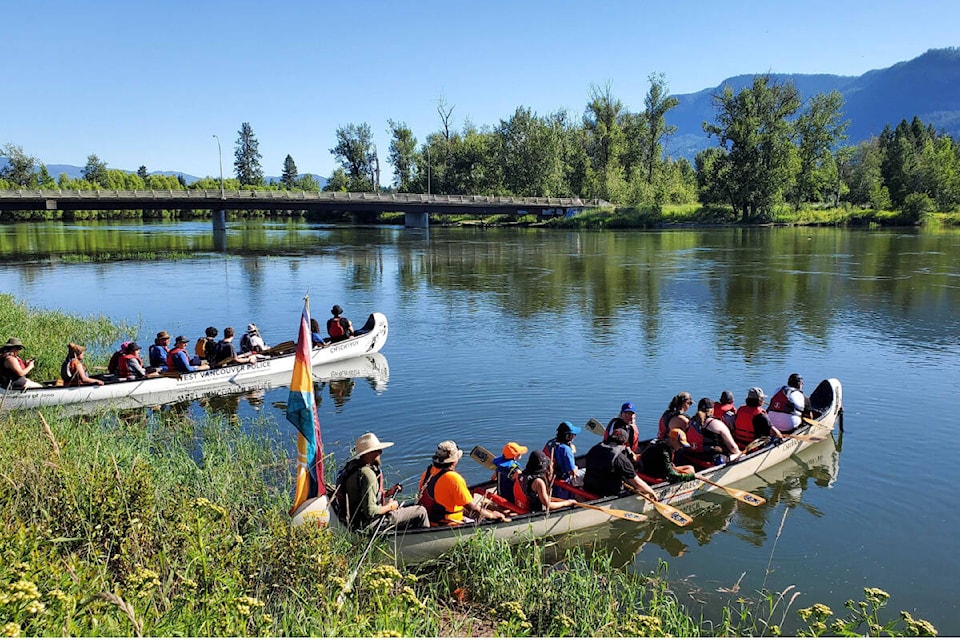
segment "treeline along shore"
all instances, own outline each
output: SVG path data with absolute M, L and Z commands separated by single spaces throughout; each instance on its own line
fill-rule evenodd
M 391 142 L 387 159 L 394 169 L 389 187 L 381 187 L 380 162 L 369 123 L 339 126 L 332 152 L 339 166 L 323 184 L 311 174 L 299 174 L 294 159 L 287 154 L 279 181 L 265 181 L 258 141 L 250 123 L 242 123 L 235 145 L 234 177 L 222 179 L 207 177 L 189 182 L 182 176 L 151 174 L 143 164 L 136 173 L 109 168 L 95 153 L 90 155 L 80 178 L 50 176 L 45 164 L 11 141 L 1 149 L 7 163 L 0 170 L 0 189 L 114 189 L 118 190 L 183 189 L 267 189 L 413 193 L 602 199 L 615 206 L 563 223 L 576 226 L 645 226 L 675 222 L 761 224 L 775 222 L 793 224 L 874 225 L 957 224 L 960 220 L 960 141 L 915 118 L 887 125 L 876 137 L 847 146 L 842 96 L 837 92 L 803 97 L 791 83 L 783 83 L 768 75 L 754 76 L 752 84 L 737 92 L 726 86 L 712 97 L 717 115 L 702 128 L 717 144 L 701 151 L 692 160 L 665 153 L 675 129 L 666 124 L 666 114 L 677 106 L 662 74 L 651 74 L 643 111 L 631 111 L 606 87 L 593 87 L 581 118 L 563 110 L 542 116 L 522 106 L 494 126 L 454 125 L 454 106 L 438 101 L 439 130 L 429 133 L 421 144 L 405 123 L 388 120 Z M 0 221 L 71 218 L 178 217 L 198 213 L 176 211 L 18 211 L 0 213 Z M 391 221 L 390 214 L 373 215 L 361 221 Z M 354 222 L 358 213 L 339 217 Z M 254 210 L 240 215 L 265 215 Z
M 531 540 L 513 548 L 479 535 L 441 557 L 417 566 L 396 566 L 385 543 L 313 526 L 292 527 L 288 515 L 295 465 L 275 427 L 264 420 L 239 425 L 211 414 L 197 420 L 182 412 L 134 410 L 66 417 L 53 410 L 15 412 L 0 410 L 0 606 L 0 636 L 626 636 L 778 636 L 785 624 L 801 635 L 936 635 L 932 625 L 905 612 L 889 619 L 884 608 L 890 595 L 872 586 L 841 615 L 820 604 L 791 611 L 793 586 L 781 593 L 733 594 L 718 620 L 705 620 L 682 607 L 669 588 L 666 564 L 648 573 L 632 573 L 611 565 L 610 555 L 573 548 L 557 557 L 550 546 Z M 85 318 L 34 308 L 0 293 L 0 336 L 20 335 L 40 360 L 59 357 L 54 352 L 69 342 L 108 344 L 129 329 L 107 317 Z

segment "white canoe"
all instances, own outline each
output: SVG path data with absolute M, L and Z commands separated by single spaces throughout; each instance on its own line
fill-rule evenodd
M 559 536 L 606 523 L 616 518 L 598 510 L 579 507 L 569 507 L 549 512 L 517 516 L 505 523 L 487 521 L 459 526 L 408 530 L 387 535 L 383 541 L 393 546 L 398 557 L 405 562 L 418 562 L 435 557 L 450 549 L 458 540 L 481 531 L 489 531 L 498 539 L 517 542 L 523 539 Z M 703 477 L 726 486 L 732 486 L 784 461 L 814 443 L 795 439 L 785 439 L 779 444 L 771 444 L 740 458 L 734 463 L 710 468 L 699 472 Z M 842 387 L 837 379 L 822 381 L 811 397 L 811 405 L 822 413 L 814 424 L 805 423 L 794 434 L 829 437 L 835 424 L 842 419 Z M 678 506 L 708 492 L 720 492 L 724 490 L 698 480 L 673 484 L 661 483 L 653 487 L 660 501 Z M 646 514 L 650 518 L 659 517 L 652 504 L 632 493 L 590 501 L 586 504 Z M 328 520 L 325 496 L 315 502 L 303 504 L 295 515 L 295 523 L 308 522 L 315 516 L 320 521 Z M 490 484 L 472 487 L 474 494 L 483 494 Z M 331 525 L 338 526 L 336 516 L 328 518 Z
M 289 382 L 296 355 L 292 353 L 269 357 L 250 364 L 241 364 L 183 374 L 109 383 L 99 386 L 62 387 L 50 386 L 21 390 L 11 390 L 0 393 L 0 405 L 4 410 L 25 409 L 48 406 L 77 405 L 108 405 L 114 403 L 121 407 L 146 406 L 182 401 L 217 393 L 231 393 L 275 381 L 277 386 Z M 388 320 L 382 313 L 372 313 L 364 329 L 367 333 L 321 348 L 314 348 L 311 353 L 311 364 L 314 369 L 379 352 L 388 337 Z

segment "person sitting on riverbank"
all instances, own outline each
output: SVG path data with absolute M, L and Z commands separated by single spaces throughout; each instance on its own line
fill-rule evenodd
M 573 505 L 576 501 L 572 499 L 563 498 L 556 496 L 551 496 L 550 488 L 553 482 L 553 465 L 549 457 L 542 451 L 532 451 L 529 461 L 523 471 L 521 482 L 523 493 L 525 497 L 525 506 L 528 511 L 537 512 L 565 507 Z
M 551 460 L 556 477 L 575 486 L 582 486 L 583 478 L 583 471 L 579 469 L 576 464 L 573 440 L 582 429 L 565 420 L 558 425 L 556 437 L 548 441 L 542 450 Z M 553 491 L 554 496 L 560 498 L 573 498 L 572 494 L 565 489 L 556 486 Z
M 83 361 L 86 347 L 69 342 L 66 359 L 62 362 L 60 375 L 64 385 L 68 387 L 88 385 L 94 385 L 101 386 L 105 383 L 103 381 L 89 376 Z
M 670 430 L 677 428 L 686 431 L 689 422 L 689 418 L 685 412 L 693 404 L 692 400 L 692 396 L 689 392 L 683 391 L 674 396 L 659 420 L 657 438 L 659 440 L 665 440 Z
M 125 349 L 123 356 L 119 359 L 117 371 L 117 377 L 121 380 L 129 380 L 140 379 L 159 376 L 159 373 L 151 367 L 149 371 L 144 367 L 142 359 L 140 357 L 140 346 L 135 342 L 130 342 Z
M 744 405 L 738 408 L 735 414 L 733 436 L 738 445 L 745 448 L 756 439 L 768 437 L 781 440 L 782 434 L 773 425 L 762 405 L 765 397 L 762 388 L 754 387 L 748 390 Z
M 793 373 L 789 377 L 786 385 L 780 388 L 771 399 L 768 409 L 768 413 L 771 423 L 782 433 L 790 433 L 801 425 L 803 416 L 813 417 L 808 397 L 802 392 L 803 384 L 803 377 L 798 373 Z
M 616 429 L 607 440 L 592 447 L 586 456 L 583 488 L 586 492 L 599 496 L 616 496 L 622 491 L 622 485 L 626 484 L 652 499 L 656 499 L 654 492 L 644 481 L 637 476 L 634 464 L 624 451 L 628 436 L 624 429 Z
M 464 515 L 465 512 L 477 518 L 503 521 L 508 520 L 504 513 L 484 508 L 480 505 L 480 499 L 473 496 L 461 475 L 454 470 L 463 453 L 453 441 L 448 440 L 439 443 L 430 465 L 421 476 L 419 484 L 419 504 L 426 508 L 432 526 L 460 525 L 466 522 Z
M 215 356 L 217 344 L 216 337 L 218 334 L 218 329 L 212 326 L 208 326 L 205 331 L 205 335 L 197 340 L 195 347 L 195 356 L 201 360 L 210 364 Z
M 165 331 L 160 331 L 155 337 L 154 344 L 149 347 L 148 353 L 150 366 L 159 371 L 165 371 L 167 367 L 168 346 L 170 342 L 170 335 Z
M 270 347 L 265 343 L 259 331 L 258 327 L 254 324 L 250 323 L 247 328 L 247 332 L 242 337 L 240 343 L 240 351 L 243 353 L 261 353 L 265 351 Z
M 626 452 L 634 461 L 639 445 L 639 429 L 636 423 L 635 417 L 636 413 L 632 402 L 624 402 L 621 407 L 620 413 L 609 421 L 604 433 L 604 439 L 608 441 L 615 430 L 622 429 L 627 433 Z
M 683 452 L 684 457 L 695 466 L 711 466 L 733 461 L 740 456 L 741 452 L 726 424 L 720 419 L 713 417 L 714 402 L 709 398 L 705 397 L 699 400 L 696 414 L 690 419 L 686 433 L 687 439 L 691 445 L 691 449 Z
M 202 364 L 196 365 L 192 364 L 186 350 L 188 339 L 181 335 L 176 338 L 174 348 L 168 352 L 167 361 L 167 370 L 172 372 L 187 373 L 196 371 L 209 369 L 209 364 Z
M 224 330 L 223 339 L 218 342 L 214 361 L 210 362 L 211 367 L 219 367 L 228 366 L 234 364 L 242 364 L 256 362 L 256 354 L 248 354 L 238 355 L 235 347 L 233 341 L 235 334 L 233 327 L 226 327 Z
M 18 355 L 25 347 L 18 337 L 10 337 L 6 343 L 0 347 L 0 385 L 5 389 L 23 390 L 24 389 L 42 387 L 43 385 L 28 379 L 27 376 L 34 370 L 35 364 L 34 359 L 24 360 Z
M 332 317 L 327 320 L 326 326 L 329 337 L 329 342 L 334 343 L 342 341 L 352 337 L 354 332 L 352 324 L 347 318 L 342 317 L 343 309 L 338 305 L 334 305 L 331 310 Z
M 695 476 L 695 468 L 690 465 L 676 465 L 674 459 L 676 452 L 682 449 L 688 449 L 690 445 L 683 430 L 676 428 L 669 431 L 666 438 L 653 440 L 644 450 L 640 457 L 641 470 L 645 476 L 661 479 L 671 483 L 692 480 Z

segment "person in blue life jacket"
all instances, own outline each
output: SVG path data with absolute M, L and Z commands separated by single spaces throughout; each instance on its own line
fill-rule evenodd
M 167 359 L 170 341 L 170 336 L 165 330 L 157 333 L 153 345 L 150 346 L 148 352 L 149 362 L 149 366 L 161 372 L 167 370 Z
M 176 338 L 174 348 L 168 352 L 167 361 L 167 370 L 182 373 L 187 373 L 196 371 L 209 369 L 209 364 L 204 364 L 194 365 L 186 350 L 187 349 L 188 339 L 181 335 Z
M 528 452 L 528 448 L 515 442 L 509 442 L 503 447 L 502 455 L 494 458 L 492 463 L 496 466 L 497 494 L 513 502 L 519 477 L 522 472 L 522 467 L 519 459 Z
M 575 486 L 582 486 L 584 470 L 578 468 L 575 459 L 575 449 L 572 441 L 581 430 L 581 427 L 576 426 L 566 420 L 558 424 L 556 436 L 547 442 L 543 449 L 543 453 L 552 461 L 554 477 Z M 554 486 L 553 495 L 558 498 L 572 498 L 574 497 L 568 490 Z

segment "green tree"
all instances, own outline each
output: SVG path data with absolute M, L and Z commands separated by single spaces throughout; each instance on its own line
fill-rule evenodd
M 46 189 L 51 189 L 56 187 L 56 184 L 49 172 L 45 164 L 40 164 L 40 171 L 38 175 L 38 187 Z
M 297 167 L 291 155 L 288 154 L 284 160 L 282 174 L 280 182 L 285 189 L 292 190 L 296 185 L 298 174 Z
M 613 96 L 612 88 L 609 83 L 602 88 L 595 85 L 591 87 L 591 93 L 584 117 L 584 128 L 587 132 L 588 152 L 593 173 L 589 195 L 616 201 L 624 186 L 624 177 L 620 159 L 625 147 L 621 120 L 624 110 L 622 103 Z
M 388 158 L 394 169 L 393 186 L 400 192 L 410 192 L 413 184 L 413 173 L 417 141 L 411 130 L 405 123 L 388 120 L 391 141 L 388 154 Z
M 147 177 L 148 177 L 148 173 L 147 169 L 145 165 L 141 165 L 138 170 L 137 174 L 142 180 L 146 181 Z
M 348 191 L 372 191 L 374 187 L 373 180 L 376 156 L 373 146 L 372 130 L 366 122 L 359 125 L 350 124 L 338 128 L 336 132 L 337 145 L 329 150 L 338 161 L 343 169 L 348 179 Z
M 264 176 L 261 163 L 262 157 L 259 151 L 259 143 L 249 123 L 244 122 L 239 130 L 235 148 L 235 174 L 241 185 L 246 186 L 262 186 Z
M 723 189 L 727 194 L 731 205 L 744 222 L 767 218 L 791 180 L 790 163 L 793 150 L 791 118 L 800 107 L 799 94 L 792 84 L 779 84 L 768 75 L 755 76 L 751 87 L 745 88 L 735 95 L 729 85 L 712 98 L 717 110 L 717 122 L 703 124 L 704 131 L 710 136 L 716 136 L 720 146 L 727 150 L 727 154 L 714 159 L 726 166 L 716 167 L 716 177 L 724 180 Z
M 298 178 L 295 184 L 295 188 L 305 191 L 320 191 L 320 185 L 314 176 L 310 174 L 304 174 Z
M 328 191 L 345 192 L 349 190 L 350 179 L 343 168 L 337 167 L 331 175 L 323 191 Z
M 836 174 L 836 164 L 830 152 L 837 144 L 846 138 L 845 130 L 849 122 L 841 120 L 842 116 L 843 97 L 837 90 L 826 94 L 817 94 L 810 101 L 806 108 L 796 119 L 795 128 L 798 141 L 799 171 L 796 179 L 795 198 L 795 208 L 799 210 L 801 202 L 817 202 L 822 200 L 825 190 L 831 188 L 834 183 L 831 177 Z
M 0 170 L 0 177 L 18 187 L 31 187 L 37 185 L 37 175 L 34 168 L 37 162 L 35 158 L 26 154 L 20 146 L 9 143 L 3 146 L 1 155 L 7 157 L 7 165 Z
M 654 172 L 663 162 L 663 141 L 677 131 L 676 127 L 666 124 L 665 115 L 679 104 L 678 98 L 670 96 L 666 82 L 665 75 L 661 73 L 653 73 L 648 78 L 650 85 L 648 92 L 645 98 L 645 111 L 642 117 L 646 125 L 643 129 L 643 133 L 646 137 L 645 151 L 643 155 L 647 183 L 654 184 Z
M 99 159 L 95 153 L 88 156 L 86 164 L 81 173 L 84 180 L 94 185 L 104 187 L 108 187 L 108 181 L 107 164 Z
M 539 118 L 530 108 L 518 107 L 510 120 L 502 120 L 495 133 L 500 165 L 503 169 L 504 186 L 508 193 L 519 196 L 542 197 L 555 196 L 561 192 L 563 179 L 563 166 L 561 154 L 561 130 L 552 118 Z

